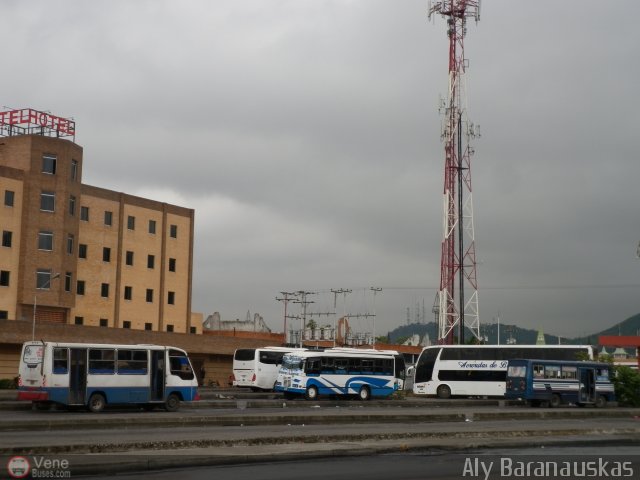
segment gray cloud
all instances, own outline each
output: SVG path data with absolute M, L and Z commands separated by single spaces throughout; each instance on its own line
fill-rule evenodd
M 4 2 L 0 25 L 5 46 L 2 84 L 9 106 L 39 108 L 77 119 L 77 142 L 85 148 L 84 182 L 196 208 L 194 309 L 209 313 L 218 309 L 226 319 L 260 311 L 273 328 L 281 327 L 281 305 L 274 299 L 280 290 L 318 289 L 318 308 L 333 309 L 332 288 L 353 288 L 346 308 L 359 311 L 373 309 L 370 285 L 386 288 L 376 299 L 379 332 L 404 323 L 407 308 L 425 303 L 428 313 L 439 282 L 443 158 L 437 102 L 447 89 L 447 41 L 444 20 L 427 21 L 426 2 L 378 0 L 301 1 L 127 1 L 93 2 L 69 1 Z M 640 262 L 633 256 L 640 234 L 636 183 L 640 175 L 636 137 L 639 109 L 636 82 L 640 41 L 634 24 L 640 5 L 631 0 L 615 2 L 615 11 L 604 11 L 600 1 L 536 2 L 493 0 L 484 2 L 481 23 L 469 25 L 466 46 L 469 59 L 469 115 L 484 135 L 474 143 L 473 178 L 481 321 L 489 322 L 500 313 L 503 321 L 565 335 L 593 332 L 638 312 Z

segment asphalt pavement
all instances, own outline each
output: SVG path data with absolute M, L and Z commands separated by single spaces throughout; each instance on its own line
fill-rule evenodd
M 231 394 L 226 391 L 208 391 L 203 402 L 184 405 L 180 412 L 146 412 L 128 409 L 93 414 L 82 411 L 7 409 L 8 398 L 0 395 L 0 405 L 5 404 L 5 411 L 0 414 L 0 464 L 19 454 L 33 461 L 39 458 L 68 460 L 75 474 L 145 471 L 176 467 L 231 464 L 324 457 L 432 450 L 460 451 L 481 448 L 536 447 L 547 445 L 640 445 L 640 409 L 610 407 L 603 409 L 568 407 L 554 409 L 517 406 L 494 400 L 463 399 L 451 401 L 408 397 L 381 402 L 335 401 L 285 401 L 273 394 Z

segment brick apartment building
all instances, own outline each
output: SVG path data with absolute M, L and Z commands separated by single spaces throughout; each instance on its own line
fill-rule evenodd
M 195 333 L 202 327 L 191 319 L 194 210 L 83 184 L 83 149 L 71 140 L 46 135 L 60 132 L 52 129 L 9 131 L 5 122 L 0 141 L 0 226 L 2 233 L 0 252 L 0 319 L 136 329 L 143 330 Z M 31 110 L 20 110 L 26 123 L 37 122 L 37 115 L 63 119 Z
M 206 371 L 206 383 L 228 384 L 234 349 L 264 346 L 275 343 L 273 338 L 249 338 L 224 335 L 193 335 L 202 333 L 203 314 L 191 312 L 194 223 L 194 210 L 89 185 L 82 184 L 83 148 L 75 143 L 75 125 L 73 121 L 31 109 L 0 112 L 0 339 L 0 379 L 16 377 L 21 345 L 33 337 L 49 341 L 92 343 L 152 343 L 186 348 L 200 377 Z

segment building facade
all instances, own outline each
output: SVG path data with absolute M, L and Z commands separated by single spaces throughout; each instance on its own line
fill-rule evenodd
M 40 130 L 11 130 L 8 121 L 2 124 L 0 143 L 0 228 L 3 237 L 0 252 L 0 320 L 30 321 L 34 326 L 44 322 L 182 333 L 201 333 L 201 322 L 192 322 L 191 304 L 193 259 L 194 210 L 88 185 L 82 183 L 83 149 L 47 124 L 45 119 Z M 25 112 L 26 123 L 32 123 L 41 117 L 29 118 Z M 11 118 L 1 112 L 0 120 Z M 34 115 L 48 115 L 36 111 Z

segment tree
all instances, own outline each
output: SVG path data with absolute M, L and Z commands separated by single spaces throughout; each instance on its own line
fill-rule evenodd
M 614 366 L 615 372 L 611 380 L 614 385 L 616 397 L 619 404 L 622 406 L 640 407 L 640 372 L 627 366 Z

